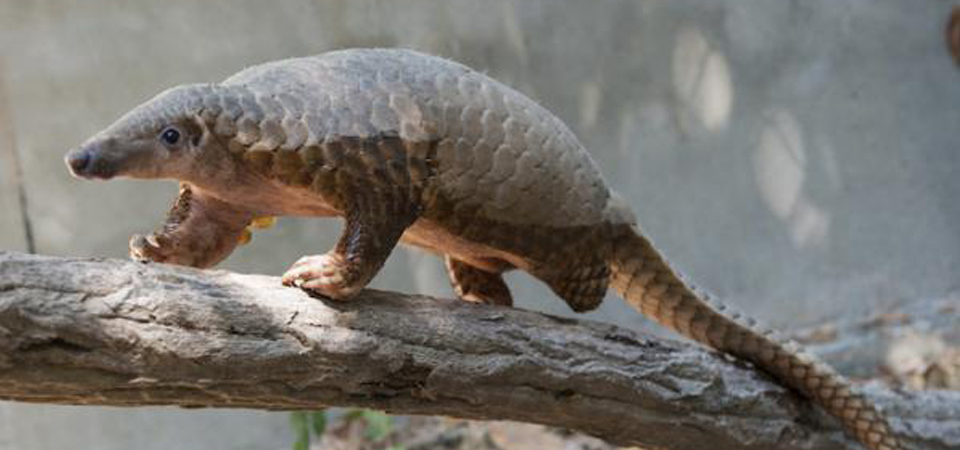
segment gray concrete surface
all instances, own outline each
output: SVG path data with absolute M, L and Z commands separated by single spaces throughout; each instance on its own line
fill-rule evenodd
M 960 73 L 947 54 L 942 31 L 953 2 L 940 0 L 749 1 L 639 0 L 583 2 L 533 1 L 203 1 L 127 2 L 116 0 L 48 1 L 0 3 L 0 247 L 26 249 L 13 166 L 15 151 L 22 162 L 37 250 L 48 254 L 125 256 L 127 236 L 157 226 L 176 192 L 173 183 L 118 181 L 100 183 L 71 180 L 61 161 L 62 154 L 126 110 L 167 87 L 184 82 L 216 81 L 252 63 L 355 46 L 404 46 L 444 55 L 482 70 L 530 95 L 564 118 L 597 159 L 609 182 L 630 199 L 647 231 L 671 259 L 699 285 L 777 327 L 807 325 L 839 315 L 860 316 L 910 302 L 944 297 L 960 288 L 960 179 L 956 129 L 960 121 Z M 0 450 L 88 449 L 153 448 L 214 449 L 287 448 L 286 415 L 229 411 L 117 410 L 0 404 Z M 337 239 L 338 223 L 286 218 L 276 228 L 259 233 L 222 266 L 235 270 L 279 274 L 306 249 L 322 252 Z M 395 252 L 374 286 L 450 296 L 440 263 L 433 257 L 406 250 Z M 509 277 L 522 307 L 568 315 L 564 305 L 524 274 Z M 610 301 L 590 317 L 637 327 L 645 322 L 618 301 Z

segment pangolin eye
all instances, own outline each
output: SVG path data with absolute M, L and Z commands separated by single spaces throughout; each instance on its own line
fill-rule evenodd
M 162 131 L 160 135 L 160 139 L 166 144 L 171 146 L 175 145 L 179 142 L 181 137 L 181 133 L 176 129 L 172 127 L 168 127 Z

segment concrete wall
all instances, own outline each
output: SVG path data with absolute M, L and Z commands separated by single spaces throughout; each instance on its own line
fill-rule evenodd
M 960 75 L 944 47 L 943 28 L 952 2 L 933 0 L 775 1 L 771 0 L 523 1 L 186 1 L 74 1 L 2 2 L 0 10 L 0 248 L 27 248 L 13 161 L 20 158 L 37 252 L 52 254 L 125 257 L 127 236 L 155 228 L 176 192 L 173 183 L 83 182 L 68 177 L 61 155 L 125 111 L 163 89 L 180 83 L 218 80 L 252 63 L 355 46 L 405 46 L 443 55 L 480 69 L 537 99 L 564 119 L 592 152 L 610 181 L 634 206 L 646 231 L 698 285 L 780 328 L 801 325 L 840 315 L 859 316 L 907 302 L 943 297 L 960 289 L 960 177 L 956 130 L 960 120 Z M 0 450 L 80 448 L 203 449 L 288 448 L 286 415 L 232 411 L 122 410 L 0 404 Z M 285 219 L 232 256 L 223 266 L 234 270 L 279 274 L 306 249 L 320 253 L 337 240 L 338 223 Z M 432 257 L 400 249 L 373 284 L 388 289 L 450 295 L 440 263 Z M 508 277 L 521 306 L 566 315 L 565 306 L 524 274 Z M 620 302 L 612 300 L 590 317 L 637 327 L 644 322 Z

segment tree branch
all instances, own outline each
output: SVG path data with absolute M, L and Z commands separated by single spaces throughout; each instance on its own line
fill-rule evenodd
M 858 449 L 834 420 L 745 365 L 692 344 L 668 341 L 605 324 L 557 318 L 532 312 L 370 290 L 344 304 L 311 298 L 296 289 L 282 287 L 276 278 L 99 259 L 60 258 L 0 252 L 0 398 L 31 402 L 133 406 L 236 407 L 266 409 L 310 409 L 328 406 L 370 407 L 402 414 L 446 415 L 474 419 L 505 419 L 573 428 L 621 445 L 677 449 Z M 960 446 L 960 392 L 893 392 L 871 384 L 866 390 L 892 418 L 892 426 L 913 448 L 944 450 Z

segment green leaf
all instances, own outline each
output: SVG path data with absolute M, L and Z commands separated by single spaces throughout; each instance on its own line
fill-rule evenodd
M 296 439 L 293 445 L 293 450 L 309 450 L 310 438 L 310 426 L 309 428 L 307 413 L 303 411 L 296 411 L 291 413 L 290 417 L 291 423 Z
M 406 450 L 406 447 L 402 444 L 396 444 L 387 448 L 386 450 Z
M 362 418 L 365 410 L 358 408 L 348 410 L 343 416 L 343 420 L 350 421 Z
M 364 410 L 361 414 L 366 423 L 366 427 L 365 434 L 367 438 L 376 441 L 381 441 L 389 435 L 392 429 L 392 418 L 383 412 L 371 410 Z
M 325 432 L 327 425 L 327 419 L 325 411 L 321 410 L 322 411 L 314 411 L 310 413 L 311 424 L 315 436 L 322 436 Z

